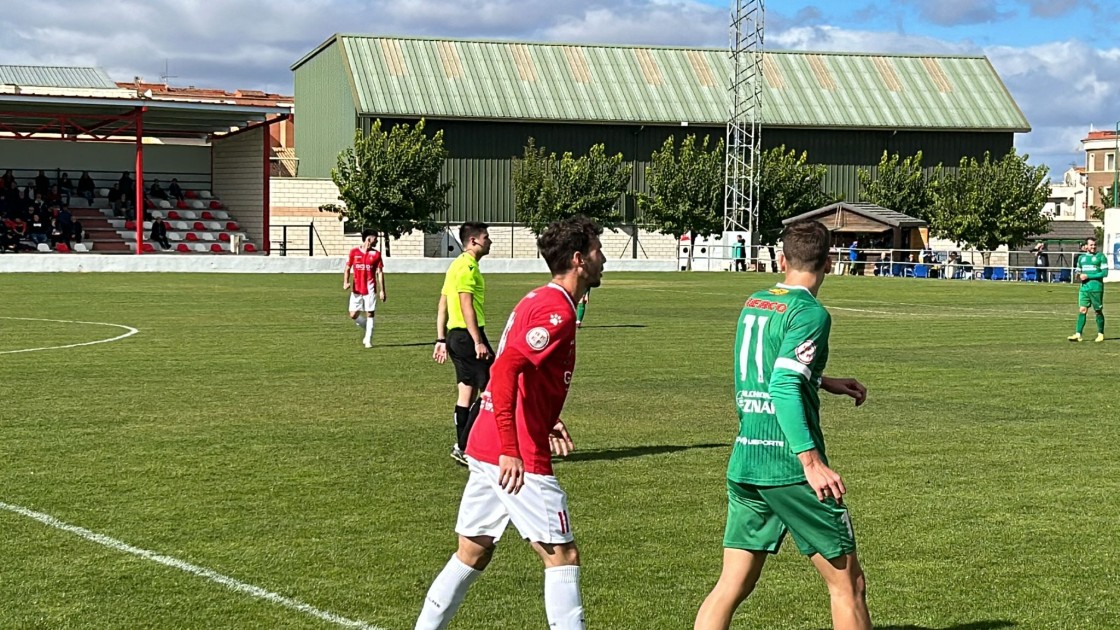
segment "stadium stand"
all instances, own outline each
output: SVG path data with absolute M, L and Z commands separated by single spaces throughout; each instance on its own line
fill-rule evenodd
M 60 208 L 69 208 L 67 217 L 80 232 L 60 239 L 54 246 L 33 241 L 30 232 L 16 226 L 14 219 L 18 214 L 27 222 L 32 211 L 48 212 L 50 206 L 41 200 L 40 207 L 34 206 L 36 190 L 42 188 L 39 170 L 4 169 L 3 181 L 8 185 L 0 190 L 0 214 L 4 220 L 0 227 L 0 251 L 100 253 L 127 253 L 136 251 L 134 207 L 124 207 L 118 215 L 110 199 L 110 188 L 120 178 L 120 171 L 89 172 L 94 184 L 93 194 L 80 194 L 76 189 L 48 190 Z M 145 253 L 212 254 L 231 254 L 236 243 L 244 254 L 259 252 L 221 200 L 210 192 L 208 181 L 197 175 L 161 173 L 145 173 L 145 190 L 150 191 L 151 182 L 158 178 L 162 183 L 177 180 L 183 191 L 182 198 L 154 199 L 145 195 L 144 241 L 140 250 Z M 162 217 L 167 221 L 167 236 L 172 246 L 165 251 L 151 239 L 151 218 Z M 64 170 L 58 169 L 47 174 L 50 181 L 61 181 Z M 11 180 L 17 185 L 14 189 L 10 187 Z

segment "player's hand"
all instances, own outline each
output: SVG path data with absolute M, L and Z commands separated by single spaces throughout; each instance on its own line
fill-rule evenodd
M 517 494 L 524 483 L 524 465 L 522 459 L 503 455 L 499 455 L 499 485 L 510 494 Z
M 345 290 L 349 290 L 351 288 L 351 284 L 350 280 L 345 280 L 343 285 L 343 289 Z
M 836 395 L 848 396 L 854 400 L 857 407 L 862 405 L 865 401 L 867 397 L 867 388 L 855 379 L 851 378 L 839 378 L 821 377 L 821 388 L 827 392 Z
M 566 456 L 574 449 L 574 445 L 566 426 L 562 420 L 558 420 L 552 429 L 549 435 L 549 440 L 552 453 L 558 456 Z
M 387 301 L 387 297 L 386 293 L 383 290 L 379 292 L 379 299 L 382 303 Z
M 1085 274 L 1080 274 L 1078 279 L 1082 282 L 1086 282 L 1090 278 Z
M 480 360 L 488 360 L 491 355 L 490 351 L 486 344 L 478 341 L 475 345 L 476 357 Z
M 822 462 L 818 460 L 803 467 L 807 481 L 816 494 L 819 501 L 823 501 L 829 498 L 835 499 L 837 503 L 841 503 L 846 490 L 840 475 L 830 469 Z
M 433 360 L 439 364 L 444 364 L 448 357 L 446 342 L 436 342 L 433 354 Z

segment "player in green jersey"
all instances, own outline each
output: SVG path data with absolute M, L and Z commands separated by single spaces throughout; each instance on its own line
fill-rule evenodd
M 871 625 L 865 597 L 865 580 L 858 560 L 848 509 L 841 499 L 846 491 L 842 478 L 829 467 L 820 422 L 818 389 L 853 398 L 858 407 L 866 399 L 866 389 L 857 380 L 830 378 L 823 375 L 829 352 L 830 315 L 815 297 L 830 268 L 829 253 L 830 233 L 822 223 L 802 220 L 785 228 L 780 265 L 785 274 L 785 282 L 749 296 L 739 317 L 735 347 L 734 367 L 739 428 L 727 472 L 729 505 L 724 541 L 723 569 L 719 579 L 697 614 L 695 630 L 726 630 L 738 605 L 750 594 L 760 576 L 767 556 L 777 552 L 786 533 L 791 533 L 800 552 L 809 557 L 828 585 L 834 626 L 837 630 L 870 630 Z
M 1086 321 L 1088 310 L 1090 306 L 1094 309 L 1098 333 L 1095 342 L 1104 342 L 1104 323 L 1103 306 L 1104 286 L 1103 281 L 1108 273 L 1108 258 L 1104 253 L 1097 251 L 1097 242 L 1095 238 L 1089 238 L 1086 243 L 1085 253 L 1078 256 L 1075 271 L 1081 283 L 1078 299 L 1079 312 L 1075 334 L 1068 337 L 1069 341 L 1078 342 L 1082 341 L 1082 334 Z

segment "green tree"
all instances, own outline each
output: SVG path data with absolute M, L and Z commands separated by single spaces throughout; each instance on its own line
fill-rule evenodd
M 783 228 L 783 220 L 835 203 L 841 199 L 824 191 L 823 184 L 827 169 L 824 165 L 808 163 L 807 151 L 798 154 L 796 150 L 789 150 L 783 145 L 762 153 L 760 187 L 759 222 L 759 242 L 768 246 L 771 260 L 775 260 L 775 246 Z M 777 271 L 776 264 L 772 264 L 772 271 Z
M 938 179 L 941 169 L 940 164 L 928 178 L 923 171 L 921 150 L 911 157 L 901 158 L 899 154 L 889 155 L 885 150 L 874 176 L 869 169 L 859 168 L 858 175 L 862 200 L 917 218 L 929 220 L 933 201 L 932 192 L 929 182 Z
M 724 185 L 723 166 L 723 143 L 721 139 L 710 149 L 708 136 L 698 147 L 695 135 L 687 135 L 677 149 L 673 135 L 666 139 L 660 150 L 653 152 L 651 163 L 646 170 L 650 194 L 640 194 L 637 201 L 645 219 L 658 233 L 673 235 L 678 241 L 685 235 L 690 236 L 690 243 L 694 243 L 697 235 L 708 237 L 723 230 Z M 693 248 L 689 247 L 687 268 L 691 270 Z
M 514 160 L 512 174 L 516 218 L 537 236 L 553 221 L 580 214 L 596 220 L 602 227 L 614 229 L 624 220 L 618 206 L 619 200 L 628 187 L 632 176 L 632 166 L 624 161 L 621 153 L 611 156 L 606 155 L 604 144 L 597 144 L 591 147 L 587 155 L 576 158 L 569 151 L 558 159 L 555 153 L 547 153 L 544 147 L 537 147 L 531 137 L 522 157 Z
M 1113 186 L 1101 186 L 1097 188 L 1097 193 L 1096 198 L 1099 202 L 1090 207 L 1090 215 L 1092 219 L 1103 222 L 1104 218 L 1104 211 L 1108 208 L 1112 208 L 1113 194 Z
M 443 131 L 430 136 L 424 133 L 425 123 L 423 119 L 414 126 L 404 124 L 396 125 L 389 132 L 382 131 L 381 120 L 376 120 L 368 136 L 357 130 L 353 147 L 341 151 L 330 175 L 339 190 L 340 204 L 327 204 L 320 207 L 320 211 L 335 212 L 356 231 L 371 229 L 382 235 L 387 249 L 390 237 L 398 238 L 415 230 L 431 233 L 439 232 L 439 227 L 434 217 L 448 208 L 446 193 L 452 186 L 451 182 L 441 183 L 441 173 L 448 154 L 443 145 Z
M 1044 166 L 1032 167 L 1027 162 L 1028 156 L 1020 156 L 1013 150 L 1006 157 L 993 162 L 989 153 L 985 153 L 983 160 L 963 157 L 956 172 L 944 172 L 933 186 L 933 209 L 930 224 L 932 234 L 982 250 L 984 265 L 990 265 L 990 252 L 1005 244 L 1013 249 L 1022 246 L 1031 237 L 1045 232 L 1050 222 L 1041 212 L 1049 196 L 1048 168 Z

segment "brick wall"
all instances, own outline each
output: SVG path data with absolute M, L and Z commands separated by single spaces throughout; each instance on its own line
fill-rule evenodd
M 272 178 L 270 187 L 272 239 L 274 249 L 279 253 L 283 230 L 280 226 L 301 226 L 288 228 L 288 255 L 308 255 L 308 225 L 313 223 L 318 234 L 314 247 L 315 255 L 344 255 L 360 241 L 357 234 L 345 234 L 337 215 L 318 211 L 318 206 L 338 202 L 337 189 L 330 179 L 288 178 Z M 432 235 L 414 233 L 392 242 L 390 247 L 392 256 L 438 258 L 455 256 L 459 252 L 457 239 L 458 225 L 449 229 L 452 238 L 443 233 Z M 490 229 L 492 244 L 490 256 L 494 258 L 535 258 L 537 254 L 535 238 L 526 227 L 494 224 Z M 676 258 L 677 244 L 673 237 L 638 229 L 637 259 L 668 260 Z M 634 258 L 633 227 L 627 227 L 614 232 L 606 230 L 602 238 L 604 252 L 609 259 Z M 447 251 L 450 243 L 454 251 Z
M 213 170 L 213 191 L 227 207 L 232 216 L 247 234 L 248 240 L 262 248 L 264 244 L 263 225 L 263 188 L 264 129 L 262 128 L 215 140 L 212 150 Z

